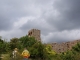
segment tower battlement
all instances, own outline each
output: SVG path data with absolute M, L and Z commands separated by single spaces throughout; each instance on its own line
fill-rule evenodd
M 33 37 L 35 37 L 36 40 L 41 41 L 40 34 L 40 30 L 36 29 L 31 29 L 30 31 L 29 29 L 28 36 Z

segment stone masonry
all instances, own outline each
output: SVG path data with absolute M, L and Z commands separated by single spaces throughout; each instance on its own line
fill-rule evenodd
M 79 41 L 80 43 L 80 40 L 76 40 L 67 42 L 59 43 L 50 43 L 52 47 L 52 48 L 55 52 L 60 53 L 64 52 L 68 50 L 71 50 L 73 46 L 77 44 Z M 36 29 L 31 29 L 30 31 L 29 29 L 28 36 L 33 37 L 35 37 L 36 40 L 41 41 L 40 34 L 40 30 Z
M 28 36 L 33 37 L 35 37 L 36 40 L 41 41 L 40 34 L 40 30 L 36 29 L 31 29 L 30 31 L 29 29 Z
M 73 40 L 75 41 L 71 41 L 62 43 L 51 43 L 52 48 L 55 52 L 60 53 L 64 52 L 68 50 L 71 50 L 73 46 L 75 46 L 79 41 L 80 43 L 80 40 Z

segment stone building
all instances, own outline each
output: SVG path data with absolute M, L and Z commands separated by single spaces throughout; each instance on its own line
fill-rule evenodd
M 55 42 L 51 43 L 50 43 L 52 47 L 52 48 L 55 52 L 60 53 L 64 52 L 68 50 L 71 50 L 73 46 L 75 46 L 79 41 L 80 43 L 80 40 L 75 40 L 73 41 L 66 42 L 60 43 L 53 43 Z M 36 40 L 41 41 L 40 32 L 40 30 L 36 29 L 31 29 L 30 31 L 29 29 L 28 36 L 33 37 L 35 37 Z
M 40 32 L 40 30 L 36 29 L 31 29 L 30 31 L 29 29 L 28 36 L 33 37 L 35 37 L 36 40 L 41 41 Z

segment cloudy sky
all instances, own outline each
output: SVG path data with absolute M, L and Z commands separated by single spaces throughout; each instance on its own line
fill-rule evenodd
M 0 0 L 0 36 L 2 36 L 2 38 L 8 40 L 12 38 L 16 37 L 20 38 L 18 37 L 24 36 L 29 33 L 28 32 L 29 30 L 35 28 L 33 29 L 37 29 L 41 30 L 41 37 L 42 41 L 46 43 L 51 42 L 60 42 L 71 41 L 76 39 L 80 39 L 80 0 Z

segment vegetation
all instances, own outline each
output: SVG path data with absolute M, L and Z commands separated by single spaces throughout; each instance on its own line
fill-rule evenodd
M 72 48 L 72 50 L 62 53 L 58 54 L 53 50 L 52 49 L 51 45 L 47 44 L 43 44 L 40 42 L 37 41 L 37 39 L 36 41 L 34 37 L 28 37 L 27 35 L 19 38 L 13 38 L 9 40 L 11 41 L 7 42 L 0 37 L 0 60 L 1 60 L 1 55 L 2 57 L 3 55 L 3 59 L 2 60 L 10 60 L 10 55 L 13 50 L 15 47 L 19 49 L 19 53 L 21 54 L 21 53 L 26 46 L 28 50 L 29 50 L 30 54 L 30 59 L 33 60 L 80 60 L 80 43 L 79 43 Z M 21 60 L 21 59 L 22 58 L 18 59 Z

